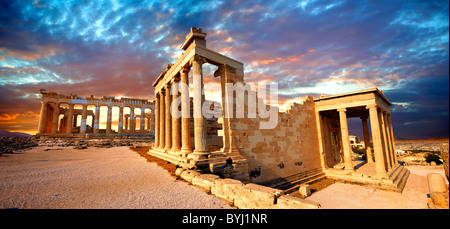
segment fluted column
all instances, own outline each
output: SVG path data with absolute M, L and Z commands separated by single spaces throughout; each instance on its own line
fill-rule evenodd
M 125 116 L 125 130 L 129 130 L 129 117 L 127 116 Z
M 375 156 L 375 169 L 376 175 L 382 176 L 386 176 L 387 175 L 385 166 L 384 161 L 382 137 L 380 127 L 380 123 L 378 115 L 377 106 L 375 105 L 371 105 L 366 107 L 369 111 L 370 120 L 371 126 L 372 138 Z
M 59 116 L 60 108 L 60 103 L 55 103 L 54 109 L 53 111 L 52 126 L 51 130 L 51 134 L 56 134 L 58 129 Z
M 72 128 L 73 118 L 74 108 L 74 104 L 70 103 L 69 105 L 69 109 L 67 118 L 66 123 L 66 133 L 68 134 L 72 134 Z
M 100 122 L 99 124 L 100 114 L 100 107 L 99 105 L 95 105 L 95 114 L 94 119 L 93 132 L 94 134 L 98 134 L 99 132 L 99 126 Z
M 165 147 L 165 128 L 166 130 L 165 123 L 165 93 L 166 93 L 165 89 L 162 89 L 160 93 L 161 93 L 159 111 L 159 117 L 160 121 L 159 130 L 160 139 L 159 146 L 160 149 L 164 149 Z
M 135 132 L 135 107 L 130 107 L 130 115 L 129 128 L 129 132 L 130 134 L 134 134 Z
M 107 111 L 107 119 L 106 134 L 111 134 L 112 130 L 111 131 L 112 119 L 112 106 L 107 106 L 108 110 Z
M 155 136 L 154 134 L 155 140 L 155 148 L 158 148 L 160 143 L 160 132 L 159 128 L 160 124 L 159 121 L 159 116 L 160 96 L 158 92 L 155 97 L 155 111 L 154 109 L 155 115 Z
M 141 135 L 145 134 L 145 107 L 141 107 L 140 125 L 140 134 L 143 134 Z
M 165 102 L 165 148 L 166 150 L 171 149 L 172 145 L 172 120 L 170 111 L 172 96 L 170 95 L 170 91 L 171 85 L 166 85 Z
M 175 84 L 172 87 L 172 106 L 171 104 L 172 112 L 172 150 L 176 151 L 180 151 L 181 147 L 181 124 L 180 113 L 178 105 L 175 101 L 178 99 L 179 95 L 179 87 L 178 80 L 175 80 Z
M 48 107 L 48 102 L 41 101 L 41 108 L 39 122 L 38 133 L 40 134 L 44 134 L 45 132 L 47 112 Z
M 124 107 L 122 106 L 120 106 L 119 109 L 118 127 L 118 134 L 121 135 L 123 134 L 123 111 Z
M 381 138 L 383 149 L 383 154 L 386 171 L 387 170 L 389 169 L 389 160 L 387 152 L 388 152 L 387 150 L 386 135 L 384 125 L 383 112 L 380 108 L 378 111 L 378 114 L 380 125 Z
M 344 154 L 344 158 L 345 170 L 353 171 L 354 170 L 351 156 L 351 149 L 349 137 L 348 126 L 347 121 L 346 110 L 347 109 L 344 108 L 336 110 L 339 112 L 342 141 L 343 148 Z
M 206 119 L 202 113 L 202 106 L 204 102 L 203 88 L 203 84 L 202 65 L 205 61 L 204 58 L 198 55 L 195 55 L 192 61 L 193 75 L 193 87 L 194 123 L 194 134 L 195 146 L 193 158 L 198 159 L 203 159 L 208 157 L 209 153 L 207 142 Z
M 386 155 L 388 164 L 388 168 L 392 168 L 393 166 L 393 162 L 391 145 L 390 136 L 390 132 L 388 131 L 387 116 L 386 111 L 384 111 L 382 112 L 383 124 L 383 131 L 385 140 L 386 150 Z
M 392 147 L 393 158 L 394 166 L 398 164 L 396 151 L 395 148 L 395 143 L 392 124 L 391 119 L 391 115 L 390 112 L 387 116 L 388 130 L 390 134 L 391 147 Z
M 87 111 L 87 104 L 83 104 L 82 107 L 83 107 L 82 110 L 82 116 L 80 130 L 80 134 L 85 134 L 86 132 L 86 127 Z
M 367 115 L 365 115 L 361 117 L 363 129 L 364 144 L 365 144 L 366 155 L 367 163 L 374 163 L 372 154 L 371 150 L 370 141 L 370 137 L 369 132 L 367 119 L 368 119 Z
M 182 68 L 181 73 L 180 71 L 181 79 L 181 99 L 182 99 L 181 103 L 182 109 L 181 108 L 182 114 L 181 121 L 182 121 L 181 125 L 182 133 L 182 145 L 181 152 L 186 153 L 192 153 L 191 142 L 190 119 L 190 109 L 189 86 L 189 81 L 188 76 L 190 69 L 188 68 Z

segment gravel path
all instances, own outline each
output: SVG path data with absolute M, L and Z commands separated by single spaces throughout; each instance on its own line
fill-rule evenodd
M 183 181 L 178 181 L 167 172 L 153 163 L 147 163 L 145 159 L 127 147 L 103 148 L 90 148 L 82 150 L 76 150 L 70 147 L 44 151 L 48 147 L 36 147 L 32 149 L 12 154 L 5 154 L 0 157 L 0 208 L 25 208 L 40 209 L 44 208 L 55 209 L 67 208 L 72 209 L 112 208 L 126 209 L 133 208 L 183 209 L 206 208 L 210 209 L 221 208 L 232 208 L 219 199 Z

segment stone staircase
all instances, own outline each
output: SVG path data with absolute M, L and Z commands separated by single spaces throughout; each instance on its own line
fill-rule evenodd
M 260 183 L 258 184 L 265 186 L 271 187 L 272 188 L 279 189 L 283 190 L 286 195 L 295 191 L 299 188 L 301 184 L 308 184 L 322 179 L 325 178 L 325 174 L 323 173 L 321 168 L 317 168 L 308 171 L 291 175 L 286 177 L 280 178 L 275 179 Z
M 372 173 L 361 173 L 357 171 L 355 172 L 351 172 L 339 169 L 335 169 L 333 168 L 324 170 L 326 177 L 340 181 L 348 182 L 365 185 L 380 189 L 398 192 L 402 192 L 405 186 L 410 173 L 405 167 L 398 164 L 387 173 L 387 176 L 378 176 Z
M 410 173 L 410 171 L 403 166 L 399 165 L 398 164 L 395 168 L 388 173 L 389 180 L 391 180 L 391 182 L 388 182 L 390 186 L 392 184 L 394 189 L 399 192 L 402 192 L 405 186 Z

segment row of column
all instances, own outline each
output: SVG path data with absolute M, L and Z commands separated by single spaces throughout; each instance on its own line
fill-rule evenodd
M 375 158 L 375 170 L 377 175 L 386 175 L 388 170 L 394 167 L 397 163 L 395 151 L 395 146 L 392 126 L 391 122 L 390 113 L 381 109 L 376 105 L 370 105 L 365 108 L 369 110 L 369 114 Z M 345 169 L 353 171 L 354 170 L 351 157 L 351 150 L 348 130 L 346 108 L 338 109 L 339 114 L 343 148 Z M 371 152 L 369 132 L 368 130 L 367 115 L 361 117 L 363 129 L 367 158 L 368 163 L 373 163 L 372 153 Z
M 202 92 L 203 88 L 202 64 L 206 61 L 201 57 L 196 54 L 191 62 L 193 70 L 193 82 L 194 128 L 194 142 L 195 148 L 193 152 L 191 147 L 190 112 L 190 108 L 189 87 L 174 88 L 180 80 L 185 85 L 189 85 L 188 76 L 190 68 L 186 67 L 182 68 L 180 72 L 180 78 L 174 78 L 173 85 L 169 84 L 165 85 L 163 89 L 156 94 L 155 148 L 190 154 L 190 157 L 196 159 L 204 159 L 210 154 L 207 145 L 206 118 L 203 116 L 201 107 L 205 99 Z M 177 99 L 180 95 L 181 97 L 181 118 L 173 117 L 170 111 L 171 107 L 177 105 L 173 101 Z M 179 112 L 178 107 L 172 107 L 173 111 Z M 171 94 L 172 89 L 175 93 Z M 179 91 L 181 88 L 181 95 Z
M 131 116 L 124 116 L 125 120 L 124 129 L 130 131 L 130 133 L 135 133 L 135 123 L 133 123 L 129 122 L 129 118 L 131 121 Z M 153 129 L 151 125 L 152 125 L 152 120 L 149 116 L 147 119 L 147 130 L 149 130 L 149 131 Z M 141 126 L 140 133 L 143 134 L 145 133 L 145 124 L 142 120 L 142 116 L 141 118 Z M 134 115 L 133 120 L 135 120 L 136 116 L 135 117 Z M 133 125 L 133 126 L 131 125 L 132 123 Z M 144 119 L 145 121 L 145 116 Z
M 41 134 L 45 133 L 45 129 L 47 124 L 46 120 L 48 110 L 49 102 L 42 101 L 38 131 Z M 56 134 L 58 129 L 58 124 L 60 112 L 60 103 L 54 103 L 52 117 L 51 130 L 51 134 Z M 66 130 L 66 134 L 72 134 L 72 128 L 76 126 L 76 124 L 74 125 L 71 123 L 76 123 L 76 115 L 74 115 L 74 104 L 69 104 L 69 109 L 67 117 Z M 87 129 L 87 123 L 86 125 L 87 115 L 87 104 L 82 104 L 82 113 L 80 129 L 80 134 L 85 134 Z M 99 133 L 100 105 L 95 105 L 95 113 L 93 117 L 93 133 L 95 134 Z M 112 132 L 111 125 L 112 127 L 112 106 L 108 106 L 107 117 L 106 134 L 111 134 Z M 123 107 L 119 107 L 118 131 L 119 135 L 123 133 Z M 141 109 L 141 120 L 140 133 L 143 134 L 145 133 L 145 109 Z M 134 107 L 130 107 L 130 125 L 134 131 L 135 123 Z M 128 122 L 128 118 L 126 121 Z

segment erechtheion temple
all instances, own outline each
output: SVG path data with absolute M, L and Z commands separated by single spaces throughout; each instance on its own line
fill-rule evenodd
M 89 97 L 80 97 L 76 94 L 66 95 L 51 92 L 41 89 L 42 101 L 37 137 L 111 137 L 152 135 L 154 128 L 154 105 L 153 101 L 140 99 L 126 98 L 115 99 L 114 97 L 104 96 L 101 98 L 96 98 L 92 95 Z M 100 129 L 100 108 L 103 106 L 107 107 L 106 124 L 106 129 Z M 119 108 L 117 131 L 112 130 L 112 111 L 114 107 Z M 135 115 L 135 108 L 140 108 L 140 115 Z M 130 109 L 130 114 L 124 114 L 124 108 Z M 96 111 L 88 110 L 89 105 Z M 138 118 L 140 126 L 136 129 Z M 88 123 L 88 116 L 90 116 L 91 123 Z M 81 109 L 76 109 L 75 106 L 81 106 Z M 149 114 L 145 113 L 146 109 L 151 112 Z M 62 105 L 68 106 L 66 109 Z
M 187 169 L 213 173 L 225 178 L 231 178 L 246 183 L 251 182 L 289 192 L 300 185 L 326 177 L 371 185 L 389 190 L 402 191 L 410 172 L 397 163 L 394 145 L 394 136 L 391 121 L 390 103 L 381 90 L 376 88 L 317 98 L 309 97 L 300 98 L 284 112 L 264 101 L 265 93 L 247 86 L 244 75 L 244 64 L 207 48 L 206 43 L 206 34 L 200 29 L 192 28 L 180 48 L 185 51 L 173 64 L 169 63 L 153 84 L 155 96 L 154 103 L 146 100 L 103 98 L 81 98 L 74 95 L 67 96 L 54 93 L 42 92 L 42 106 L 39 130 L 39 135 L 71 134 L 80 136 L 90 132 L 86 122 L 87 115 L 93 115 L 92 131 L 94 135 L 100 133 L 98 128 L 99 106 L 108 106 L 108 123 L 104 134 L 108 135 L 113 134 L 111 130 L 110 107 L 115 106 L 120 108 L 118 136 L 127 133 L 123 129 L 123 107 L 132 107 L 129 122 L 129 133 L 134 133 L 136 123 L 133 108 L 142 106 L 140 135 L 148 132 L 143 125 L 146 115 L 142 110 L 151 109 L 150 133 L 154 129 L 154 144 L 148 153 Z M 366 161 L 357 161 L 352 156 L 347 119 L 360 118 L 366 150 Z M 204 92 L 203 65 L 215 66 L 214 76 L 221 88 L 221 106 L 202 106 L 207 103 Z M 80 129 L 74 130 L 72 122 L 81 112 L 82 118 Z M 95 114 L 90 113 L 85 109 L 89 105 L 96 106 Z M 74 109 L 72 104 L 83 104 L 83 110 Z M 220 117 L 206 115 L 212 111 L 219 112 Z M 69 109 L 59 109 L 61 103 L 69 104 Z M 61 113 L 65 115 L 58 127 L 58 117 Z
M 407 179 L 409 172 L 397 163 L 394 145 L 394 139 L 389 108 L 391 104 L 382 91 L 375 88 L 338 95 L 302 98 L 299 103 L 293 103 L 286 112 L 280 112 L 276 109 L 277 116 L 273 128 L 261 128 L 261 124 L 269 119 L 261 114 L 274 107 L 264 105 L 255 111 L 254 104 L 262 103 L 261 98 L 249 96 L 257 93 L 249 89 L 244 94 L 233 90 L 233 85 L 244 85 L 244 64 L 207 48 L 206 43 L 206 34 L 200 29 L 192 28 L 180 48 L 185 51 L 173 64 L 169 64 L 152 85 L 155 87 L 155 145 L 148 153 L 186 168 L 208 170 L 213 173 L 247 182 L 257 183 L 286 190 L 292 189 L 298 184 L 308 182 L 328 176 L 334 178 L 369 184 L 393 190 L 401 190 Z M 216 133 L 223 139 L 217 147 L 210 147 L 215 144 L 209 142 L 209 119 L 202 114 L 203 105 L 205 101 L 202 65 L 207 63 L 218 67 L 213 76 L 220 79 L 222 102 L 221 110 L 222 116 L 217 121 L 223 127 Z M 367 154 L 367 161 L 362 163 L 352 159 L 347 120 L 349 118 L 360 118 Z M 192 104 L 190 101 L 188 73 L 192 70 Z M 373 149 L 371 149 L 368 119 L 373 141 Z M 237 117 L 237 110 L 243 110 L 244 117 Z

